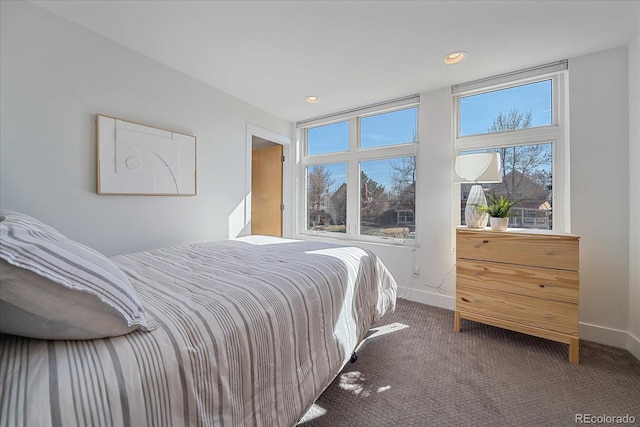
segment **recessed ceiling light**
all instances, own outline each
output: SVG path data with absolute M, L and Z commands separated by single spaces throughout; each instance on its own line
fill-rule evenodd
M 462 51 L 457 51 L 449 54 L 445 56 L 444 61 L 445 64 L 449 65 L 458 63 L 462 61 L 466 58 L 467 54 L 466 52 Z
M 315 103 L 319 101 L 319 97 L 317 96 L 308 96 L 307 98 L 306 96 L 306 101 L 310 103 Z

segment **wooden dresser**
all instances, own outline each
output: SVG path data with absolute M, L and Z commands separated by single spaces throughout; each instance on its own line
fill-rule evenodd
M 579 296 L 579 236 L 542 230 L 510 229 L 506 231 L 479 230 L 460 227 L 456 231 L 456 304 L 454 330 L 459 333 L 462 318 L 569 344 L 569 362 L 579 364 L 578 310 Z

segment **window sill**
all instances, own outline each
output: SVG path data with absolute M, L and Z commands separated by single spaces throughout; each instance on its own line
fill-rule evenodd
M 324 232 L 304 232 L 296 234 L 296 238 L 303 239 L 307 239 L 320 240 L 328 242 L 341 243 L 366 244 L 377 245 L 389 247 L 397 247 L 420 248 L 417 239 L 378 238 L 374 237 L 358 237 L 351 235 L 339 235 L 338 233 Z

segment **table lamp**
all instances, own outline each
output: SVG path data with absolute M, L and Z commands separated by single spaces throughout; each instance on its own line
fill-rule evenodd
M 477 153 L 458 155 L 455 161 L 455 173 L 466 182 L 473 182 L 466 204 L 465 213 L 465 221 L 468 228 L 485 228 L 488 220 L 488 214 L 477 210 L 477 205 L 486 205 L 487 201 L 485 195 L 484 190 L 480 183 L 497 183 L 502 181 L 501 166 L 501 162 L 499 153 L 493 152 L 485 152 L 481 153 Z

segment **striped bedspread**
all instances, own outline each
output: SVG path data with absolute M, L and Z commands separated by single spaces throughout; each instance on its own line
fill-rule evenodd
M 120 337 L 81 341 L 47 341 L 0 335 L 0 426 L 293 426 L 297 422 L 343 367 L 372 324 L 395 306 L 396 284 L 380 260 L 373 254 L 360 248 L 259 236 L 188 245 L 118 256 L 111 258 L 129 277 L 150 317 L 162 325 L 152 332 L 137 331 Z

